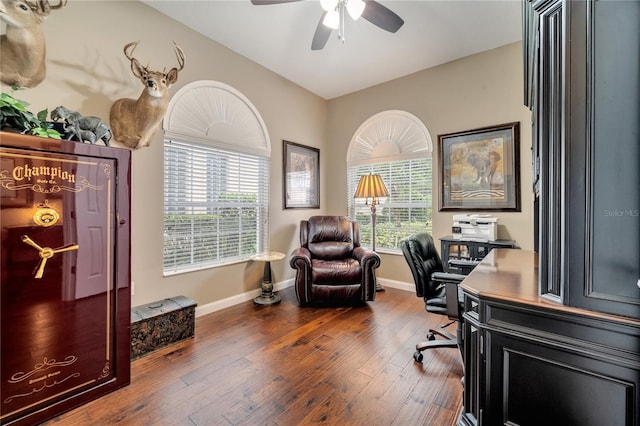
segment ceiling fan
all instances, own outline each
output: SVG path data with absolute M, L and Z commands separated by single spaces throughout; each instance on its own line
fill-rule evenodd
M 354 20 L 362 17 L 380 28 L 393 33 L 397 32 L 404 23 L 404 20 L 395 13 L 375 0 L 319 0 L 324 10 L 313 37 L 311 48 L 313 50 L 320 50 L 325 46 L 333 29 L 337 29 L 339 39 L 344 43 L 344 22 L 345 14 L 348 13 Z M 301 0 L 251 0 L 252 4 L 257 5 L 267 5 L 296 2 Z

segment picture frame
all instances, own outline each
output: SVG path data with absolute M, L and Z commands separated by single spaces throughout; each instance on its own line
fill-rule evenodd
M 519 133 L 519 122 L 508 123 L 459 132 L 438 135 L 439 154 L 440 184 L 439 211 L 463 210 L 468 211 L 490 210 L 495 211 L 521 211 L 520 200 Z
M 319 149 L 284 140 L 283 143 L 283 209 L 316 209 L 320 208 L 320 178 L 319 171 L 320 151 Z

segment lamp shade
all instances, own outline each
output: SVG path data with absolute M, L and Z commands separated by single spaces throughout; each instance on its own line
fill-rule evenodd
M 376 174 L 362 175 L 361 177 L 354 195 L 354 198 L 371 198 L 388 197 L 389 193 L 380 175 Z

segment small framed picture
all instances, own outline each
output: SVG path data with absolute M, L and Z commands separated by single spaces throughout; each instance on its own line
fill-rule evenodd
M 320 208 L 319 160 L 319 149 L 287 141 L 283 141 L 283 205 L 284 209 L 309 208 Z

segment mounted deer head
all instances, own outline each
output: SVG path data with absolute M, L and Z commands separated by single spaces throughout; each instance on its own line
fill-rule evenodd
M 148 146 L 155 133 L 159 128 L 167 108 L 169 99 L 168 90 L 177 80 L 178 74 L 184 67 L 184 51 L 174 42 L 176 56 L 178 63 L 178 67 L 165 72 L 154 71 L 142 66 L 138 60 L 132 56 L 138 42 L 130 42 L 124 48 L 124 54 L 130 60 L 132 73 L 142 82 L 144 88 L 138 100 L 124 98 L 115 101 L 110 110 L 110 124 L 114 139 L 122 143 L 129 148 L 138 148 Z
M 52 10 L 63 8 L 68 0 L 60 0 L 58 4 L 53 6 L 46 0 L 29 1 L 25 0 L 0 0 L 0 19 L 7 23 L 6 34 L 0 36 L 0 81 L 6 85 L 30 88 L 37 86 L 46 77 L 46 47 L 44 34 L 41 25 Z

